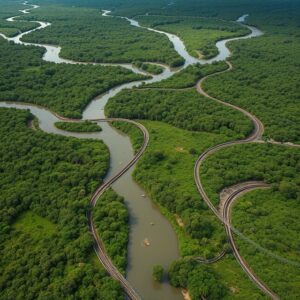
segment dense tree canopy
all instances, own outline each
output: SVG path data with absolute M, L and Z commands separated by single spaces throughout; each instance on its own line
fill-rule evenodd
M 15 299 L 19 297 L 28 299 L 47 298 L 63 299 L 71 297 L 79 299 L 123 299 L 119 285 L 106 275 L 103 269 L 98 266 L 94 266 L 90 259 L 93 249 L 93 243 L 87 227 L 86 214 L 91 194 L 101 182 L 108 168 L 109 157 L 107 149 L 102 142 L 97 141 L 80 140 L 47 134 L 29 129 L 26 124 L 32 117 L 29 112 L 0 108 L 0 133 L 1 141 L 0 182 L 1 186 L 0 207 L 1 232 L 0 237 L 0 261 L 1 265 L 0 288 L 0 299 Z
M 284 146 L 267 144 L 248 144 L 244 145 L 236 145 L 218 152 L 212 156 L 207 158 L 203 165 L 201 172 L 204 184 L 213 200 L 218 203 L 218 193 L 224 188 L 243 181 L 252 180 L 260 180 L 272 184 L 273 188 L 281 193 L 287 199 L 299 199 L 300 195 L 299 173 L 300 157 L 300 153 L 299 149 Z
M 87 65 L 74 65 L 47 63 L 41 60 L 44 51 L 42 48 L 17 45 L 11 44 L 0 37 L 0 96 L 1 100 L 19 101 L 38 104 L 49 108 L 62 115 L 72 117 L 80 117 L 83 110 L 86 106 L 93 98 L 102 93 L 119 84 L 145 78 L 145 77 L 135 74 L 128 70 L 120 67 L 107 67 Z
M 227 292 L 225 286 L 220 283 L 217 278 L 217 274 L 207 267 L 199 264 L 193 260 L 184 259 L 174 262 L 169 271 L 169 275 L 173 286 L 180 287 L 188 288 L 190 295 L 192 299 L 202 299 L 202 298 L 215 300 L 219 299 L 223 299 Z
M 0 0 L 0 5 L 1 9 L 0 14 L 0 32 L 4 34 L 9 37 L 12 37 L 16 35 L 21 32 L 24 32 L 37 27 L 39 25 L 38 24 L 30 22 L 22 21 L 18 21 L 17 17 L 14 22 L 10 22 L 6 20 L 7 18 L 15 16 L 20 14 L 19 10 L 24 9 L 24 5 L 22 5 L 20 1 L 14 0 L 7 1 L 5 0 Z
M 263 37 L 231 44 L 233 71 L 209 79 L 204 86 L 210 94 L 251 111 L 262 120 L 266 128 L 266 135 L 277 140 L 299 142 L 299 1 L 253 0 L 178 0 L 171 2 L 163 0 L 146 1 L 134 0 L 63 0 L 57 5 L 52 5 L 56 0 L 42 1 L 46 6 L 21 19 L 51 21 L 52 26 L 28 36 L 25 40 L 62 45 L 62 56 L 82 61 L 103 62 L 135 62 L 140 68 L 153 72 L 160 72 L 158 68 L 143 62 L 163 62 L 174 66 L 184 63 L 165 36 L 130 26 L 127 21 L 117 18 L 102 17 L 98 9 L 111 9 L 113 14 L 134 16 L 146 24 L 179 34 L 185 42 L 190 53 L 198 55 L 197 49 L 207 56 L 215 55 L 214 41 L 222 37 L 243 34 L 247 31 L 238 25 L 220 19 L 233 20 L 245 13 L 249 13 L 248 22 L 258 25 L 266 33 Z M 28 112 L 0 109 L 0 183 L 1 187 L 0 204 L 0 298 L 59 299 L 122 299 L 120 286 L 105 274 L 93 255 L 91 238 L 86 223 L 86 212 L 91 194 L 104 177 L 108 167 L 108 153 L 103 143 L 65 138 L 31 130 L 25 126 L 33 118 Z M 110 101 L 107 107 L 108 115 L 152 120 L 143 122 L 150 132 L 150 144 L 134 172 L 134 177 L 143 187 L 174 226 L 178 235 L 181 254 L 185 258 L 174 263 L 169 272 L 171 283 L 179 288 L 188 288 L 192 299 L 259 299 L 263 297 L 242 271 L 231 253 L 214 265 L 204 266 L 189 257 L 212 258 L 228 248 L 223 227 L 200 198 L 194 183 L 193 173 L 196 157 L 212 145 L 246 136 L 252 129 L 252 125 L 243 115 L 199 95 L 193 90 L 177 91 L 141 90 L 145 87 L 179 89 L 193 86 L 199 78 L 225 68 L 225 63 L 210 66 L 191 66 L 165 81 L 130 91 L 125 90 Z M 259 180 L 270 183 L 271 189 L 251 193 L 238 200 L 233 210 L 233 224 L 245 235 L 274 255 L 299 263 L 299 203 L 300 191 L 299 168 L 299 149 L 257 143 L 230 147 L 214 154 L 205 161 L 201 171 L 205 189 L 215 205 L 219 203 L 219 192 L 224 188 L 242 181 Z M 122 68 L 60 65 L 46 63 L 41 60 L 43 49 L 13 45 L 0 39 L 0 96 L 2 100 L 27 101 L 43 105 L 67 116 L 80 117 L 82 110 L 92 98 L 116 85 L 143 78 Z M 124 272 L 126 265 L 128 234 L 128 213 L 122 199 L 110 190 L 99 199 L 94 215 L 99 234 L 114 262 Z M 237 238 L 238 247 L 252 269 L 283 299 L 299 299 L 299 268 L 268 255 L 241 238 Z M 23 9 L 14 1 L 1 1 L 0 31 L 12 36 L 37 25 L 26 22 L 8 23 L 5 18 L 15 15 L 16 9 Z M 144 141 L 141 134 L 134 125 L 115 122 L 116 127 L 130 135 L 136 151 Z M 73 5 L 93 7 L 97 9 L 78 8 Z
M 139 28 L 130 25 L 128 21 L 119 18 L 103 17 L 99 12 L 99 10 L 83 8 L 48 6 L 43 6 L 26 17 L 27 19 L 42 20 L 53 22 L 51 26 L 24 37 L 24 40 L 33 42 L 57 45 L 62 47 L 61 57 L 73 59 L 77 61 L 102 62 L 132 62 L 136 61 L 149 62 L 160 62 L 169 64 L 173 66 L 179 65 L 183 63 L 183 59 L 175 52 L 171 43 L 165 36 Z
M 172 76 L 162 81 L 143 85 L 139 88 L 165 88 L 178 89 L 192 87 L 202 78 L 207 75 L 217 72 L 225 70 L 228 68 L 227 64 L 224 62 L 219 62 L 217 63 L 202 65 L 199 64 L 195 65 L 191 65 L 177 72 Z
M 110 189 L 103 194 L 98 201 L 96 206 L 93 211 L 94 221 L 97 229 L 100 234 L 102 240 L 104 244 L 109 256 L 112 260 L 117 268 L 125 274 L 127 263 L 127 246 L 129 238 L 129 217 L 127 209 L 124 203 L 124 198 L 117 195 L 114 191 Z
M 247 109 L 256 115 L 265 124 L 265 135 L 279 141 L 288 141 L 300 143 L 300 74 L 299 70 L 300 52 L 300 47 L 299 28 L 292 23 L 293 17 L 291 23 L 286 23 L 287 14 L 280 17 L 285 26 L 274 26 L 262 24 L 263 28 L 265 27 L 269 30 L 264 37 L 232 44 L 229 45 L 234 54 L 231 59 L 234 66 L 234 71 L 210 78 L 204 83 L 204 87 L 211 95 Z
M 218 54 L 218 51 L 215 45 L 217 41 L 222 39 L 245 35 L 250 31 L 248 29 L 238 24 L 223 20 L 219 20 L 210 18 L 198 18 L 175 16 L 148 16 L 138 16 L 136 19 L 141 22 L 142 25 L 149 27 L 154 28 L 175 34 L 181 38 L 190 54 L 196 57 L 212 58 Z
M 300 248 L 299 229 L 300 231 L 300 211 L 299 201 L 295 200 L 288 195 L 282 195 L 280 191 L 275 191 L 271 190 L 258 190 L 248 194 L 239 199 L 236 203 L 233 210 L 233 224 L 237 228 L 246 236 L 260 245 L 272 253 L 282 258 L 282 260 L 273 258 L 269 253 L 265 253 L 261 251 L 241 238 L 236 237 L 238 246 L 242 254 L 246 259 L 250 266 L 262 280 L 268 284 L 282 299 L 295 299 L 299 298 L 300 294 L 299 290 L 300 262 L 299 258 Z M 284 260 L 287 259 L 293 263 L 288 263 Z
M 245 136 L 252 131 L 252 124 L 246 117 L 239 112 L 210 100 L 202 96 L 194 90 L 181 91 L 155 90 L 124 90 L 109 101 L 105 108 L 108 116 L 113 117 L 119 117 L 145 119 L 162 121 L 178 127 L 193 131 L 202 131 L 226 134 L 230 136 L 241 137 Z
M 97 124 L 92 122 L 86 121 L 82 122 L 56 122 L 55 125 L 57 128 L 68 131 L 73 132 L 98 132 L 102 130 L 100 126 Z

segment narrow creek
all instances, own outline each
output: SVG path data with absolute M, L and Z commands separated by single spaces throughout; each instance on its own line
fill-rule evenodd
M 162 215 L 159 210 L 147 196 L 145 192 L 132 178 L 133 167 L 115 182 L 112 187 L 120 195 L 124 197 L 130 216 L 130 236 L 128 248 L 128 264 L 126 277 L 142 298 L 146 300 L 153 300 L 160 299 L 173 300 L 182 299 L 181 291 L 171 287 L 168 283 L 158 284 L 152 281 L 152 265 L 161 265 L 168 269 L 171 262 L 179 258 L 178 243 L 174 230 L 166 219 Z M 72 133 L 57 129 L 54 125 L 59 119 L 48 110 L 34 105 L 9 102 L 0 102 L 0 107 L 28 109 L 39 119 L 40 127 L 44 132 L 79 138 L 90 138 L 102 140 L 108 146 L 110 153 L 110 169 L 105 179 L 106 181 L 119 172 L 132 159 L 134 154 L 129 138 L 113 128 L 107 123 L 101 122 L 102 132 L 98 133 Z M 132 25 L 166 35 L 172 43 L 176 52 L 185 59 L 185 63 L 182 68 L 195 63 L 205 64 L 227 59 L 231 54 L 225 43 L 229 41 L 249 38 L 261 35 L 261 31 L 254 27 L 246 26 L 252 31 L 248 36 L 223 40 L 216 43 L 219 53 L 215 58 L 209 60 L 197 59 L 193 57 L 188 53 L 182 40 L 175 35 L 153 29 L 140 26 L 138 22 L 124 17 Z M 164 72 L 149 79 L 120 85 L 97 97 L 87 106 L 83 113 L 83 119 L 94 119 L 105 118 L 104 111 L 105 105 L 109 99 L 125 88 L 130 88 L 140 85 L 144 82 L 157 82 L 170 77 L 178 70 L 172 70 L 165 66 Z M 32 45 L 45 48 L 44 60 L 52 63 L 89 64 L 61 58 L 59 54 L 62 48 L 57 46 L 27 43 L 20 41 L 23 36 L 37 30 L 45 28 L 51 25 L 51 23 L 36 21 L 39 25 L 37 28 L 20 34 L 13 38 L 8 38 L 1 33 L 0 36 L 17 44 Z M 146 74 L 130 64 L 101 64 L 96 65 L 122 66 L 136 73 Z M 24 14 L 28 14 L 33 9 L 38 9 L 37 5 L 30 5 L 25 2 L 23 3 L 31 8 L 20 11 Z M 144 246 L 143 241 L 146 237 L 151 242 L 149 247 Z M 103 11 L 103 16 L 110 17 L 109 11 Z M 246 15 L 242 17 L 237 21 L 244 22 Z M 19 16 L 6 19 L 12 22 Z

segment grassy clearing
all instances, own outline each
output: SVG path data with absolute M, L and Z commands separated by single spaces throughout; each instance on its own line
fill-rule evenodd
M 33 212 L 32 211 L 29 211 L 22 213 L 16 220 L 13 225 L 14 228 L 23 232 L 30 235 L 32 238 L 37 239 L 41 238 L 44 236 L 48 236 L 48 237 L 55 233 L 56 229 L 56 225 L 45 218 L 41 217 Z

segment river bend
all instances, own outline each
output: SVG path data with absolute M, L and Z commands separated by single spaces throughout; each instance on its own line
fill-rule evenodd
M 170 224 L 161 214 L 159 210 L 132 178 L 133 167 L 111 186 L 117 193 L 125 198 L 125 202 L 129 210 L 130 218 L 130 236 L 128 248 L 128 256 L 127 279 L 143 299 L 148 300 L 164 299 L 175 300 L 182 299 L 181 292 L 166 283 L 160 284 L 153 283 L 151 274 L 153 265 L 161 265 L 168 268 L 171 262 L 179 258 L 178 244 L 176 235 Z M 134 155 L 129 138 L 113 128 L 107 123 L 101 122 L 102 132 L 94 133 L 73 133 L 57 129 L 53 124 L 60 120 L 56 115 L 44 108 L 29 104 L 6 102 L 0 102 L 0 107 L 23 109 L 29 109 L 39 120 L 40 128 L 47 133 L 51 133 L 79 138 L 89 138 L 102 140 L 108 146 L 110 153 L 110 169 L 104 181 L 107 181 L 124 168 Z M 177 70 L 173 70 L 167 66 L 164 66 L 164 72 L 159 75 L 154 75 L 151 79 L 128 83 L 115 87 L 91 101 L 83 113 L 83 119 L 96 119 L 105 118 L 104 107 L 108 100 L 124 89 L 132 88 L 145 83 L 158 82 L 172 76 L 175 72 L 192 64 L 208 64 L 218 61 L 226 60 L 230 56 L 230 52 L 226 45 L 227 42 L 241 39 L 245 39 L 259 36 L 263 33 L 255 27 L 247 26 L 252 33 L 243 37 L 223 40 L 216 43 L 219 53 L 216 57 L 208 60 L 194 58 L 188 53 L 182 40 L 176 35 L 150 28 L 142 27 L 137 21 L 124 17 L 120 17 L 127 20 L 131 25 L 161 34 L 166 35 L 173 45 L 175 50 L 185 61 L 184 66 Z M 41 30 L 51 25 L 51 23 L 38 21 L 31 21 L 38 24 L 38 27 L 10 38 L 0 34 L 4 38 L 17 44 L 30 45 L 45 48 L 43 60 L 54 63 L 81 64 L 90 64 L 106 66 L 121 66 L 139 74 L 146 74 L 131 64 L 90 63 L 78 62 L 60 57 L 61 46 L 47 45 L 32 43 L 22 42 L 22 37 L 37 30 Z M 33 9 L 38 9 L 38 5 L 30 5 L 24 2 L 30 8 L 19 11 L 27 15 Z M 147 237 L 151 243 L 149 247 L 144 246 L 142 242 Z M 108 11 L 103 10 L 103 17 L 111 17 Z M 19 16 L 7 18 L 7 21 L 14 22 Z M 236 20 L 244 23 L 247 14 Z

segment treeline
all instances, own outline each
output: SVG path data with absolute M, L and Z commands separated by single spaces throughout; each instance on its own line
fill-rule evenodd
M 263 181 L 272 184 L 273 189 L 280 192 L 286 199 L 296 201 L 300 196 L 300 188 L 298 175 L 300 160 L 300 154 L 299 149 L 285 146 L 266 144 L 247 144 L 245 145 L 238 145 L 222 150 L 211 156 L 204 162 L 201 173 L 203 183 L 211 197 L 218 203 L 218 193 L 224 188 L 242 181 L 253 180 Z
M 267 26 L 267 28 L 274 33 L 255 39 L 232 44 L 229 45 L 234 54 L 231 59 L 235 69 L 231 72 L 210 78 L 204 84 L 204 89 L 213 96 L 231 103 L 242 107 L 256 115 L 265 124 L 265 137 L 284 142 L 288 141 L 300 143 L 300 88 L 299 84 L 300 80 L 299 70 L 300 52 L 300 38 L 296 36 L 295 28 L 287 24 L 281 29 L 281 27 Z M 275 31 L 284 30 L 285 34 L 280 33 L 275 35 Z
M 58 113 L 65 116 L 70 117 L 80 118 L 82 112 L 88 103 L 98 95 L 121 83 L 133 81 L 141 79 L 146 77 L 134 73 L 124 68 L 118 67 L 108 67 L 88 65 L 73 65 L 48 63 L 41 60 L 44 51 L 42 48 L 25 46 L 12 44 L 0 38 L 0 100 L 19 101 L 28 102 L 41 105 L 53 110 Z
M 97 124 L 92 122 L 86 121 L 82 122 L 56 122 L 54 125 L 58 128 L 66 131 L 75 132 L 98 132 L 102 130 L 100 126 Z
M 0 183 L 1 187 L 0 202 L 0 231 L 0 261 L 1 265 L 0 286 L 0 299 L 12 299 L 21 298 L 28 299 L 47 298 L 64 299 L 68 298 L 87 299 L 123 299 L 120 287 L 114 280 L 107 276 L 104 270 L 100 266 L 94 267 L 90 260 L 93 249 L 93 242 L 88 230 L 86 215 L 91 194 L 101 182 L 108 168 L 109 160 L 109 154 L 105 145 L 98 141 L 80 140 L 42 133 L 41 131 L 33 131 L 25 125 L 32 117 L 28 111 L 19 111 L 12 109 L 0 109 L 0 135 L 1 139 L 0 152 Z
M 130 25 L 128 21 L 119 18 L 105 17 L 101 16 L 98 10 L 83 8 L 48 6 L 44 6 L 32 12 L 25 19 L 50 21 L 53 25 L 40 31 L 36 31 L 30 35 L 25 36 L 23 40 L 38 43 L 58 45 L 62 47 L 61 56 L 67 58 L 72 59 L 77 61 L 125 63 L 137 61 L 158 62 L 165 63 L 174 66 L 183 65 L 183 60 L 175 51 L 171 42 L 165 36 L 136 27 Z
M 140 69 L 145 71 L 151 74 L 157 75 L 162 73 L 164 70 L 164 68 L 158 65 L 148 63 L 138 62 L 134 62 L 133 65 Z
M 213 73 L 222 71 L 228 68 L 227 64 L 224 62 L 215 62 L 211 64 L 201 65 L 199 64 L 195 65 L 191 65 L 184 69 L 179 71 L 169 78 L 162 81 L 140 86 L 142 88 L 167 88 L 178 89 L 192 87 L 202 78 L 208 75 Z
M 172 125 L 178 127 L 192 131 L 204 131 L 208 132 L 219 133 L 238 138 L 244 137 L 252 131 L 252 125 L 250 121 L 240 113 L 215 102 L 209 100 L 202 96 L 194 90 L 181 91 L 155 90 L 124 90 L 110 100 L 105 108 L 106 114 L 110 117 L 118 117 L 153 120 L 162 121 Z
M 182 259 L 173 263 L 169 271 L 169 275 L 171 284 L 176 287 L 188 289 L 191 299 L 209 299 L 214 300 L 223 299 L 228 293 L 227 288 L 221 283 L 217 274 L 212 268 L 210 268 L 191 259 Z
M 288 0 L 283 2 L 274 0 L 268 0 L 264 1 L 256 0 L 231 0 L 226 2 L 217 0 L 204 0 L 200 1 L 190 0 L 179 0 L 175 1 L 155 0 L 151 1 L 129 0 L 125 1 L 115 0 L 87 0 L 83 2 L 79 0 L 50 0 L 45 3 L 63 3 L 64 5 L 82 7 L 90 7 L 100 9 L 107 9 L 112 10 L 114 15 L 135 16 L 148 14 L 152 15 L 175 16 L 194 16 L 211 17 L 221 19 L 234 20 L 246 13 L 250 14 L 252 16 L 260 14 L 261 18 L 266 17 L 267 14 L 277 12 L 282 15 L 282 13 L 286 8 L 290 8 L 294 11 L 299 9 L 299 0 Z
M 119 121 L 115 121 L 111 123 L 114 127 L 126 134 L 130 137 L 131 143 L 135 153 L 141 148 L 144 142 L 144 137 L 142 131 L 134 125 L 130 123 Z
M 176 34 L 183 40 L 189 53 L 197 58 L 202 56 L 205 58 L 211 58 L 217 55 L 218 51 L 215 45 L 216 42 L 222 39 L 240 36 L 247 34 L 249 30 L 239 24 L 223 20 L 220 20 L 212 18 L 200 18 L 176 16 L 154 16 L 149 15 L 145 16 L 139 16 L 134 19 L 138 20 L 143 25 L 149 27 Z
M 127 209 L 124 203 L 124 198 L 119 196 L 111 189 L 109 189 L 99 198 L 98 202 L 93 210 L 93 218 L 99 235 L 105 246 L 106 251 L 116 267 L 124 274 L 125 274 L 127 263 L 127 246 L 129 238 L 129 217 Z

